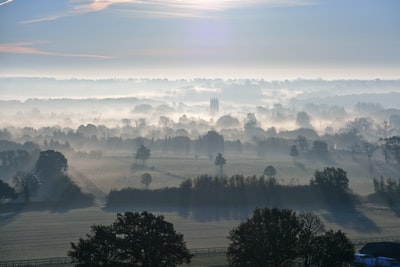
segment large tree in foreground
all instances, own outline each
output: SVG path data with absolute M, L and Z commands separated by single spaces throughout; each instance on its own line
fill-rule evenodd
M 255 209 L 252 217 L 245 222 L 241 223 L 238 227 L 230 231 L 229 238 L 231 243 L 228 249 L 228 260 L 231 266 L 246 266 L 250 267 L 257 266 L 281 266 L 294 260 L 297 256 L 298 235 L 300 231 L 300 225 L 295 212 L 285 209 L 279 209 L 275 208 L 271 209 L 266 208 L 264 209 Z
M 111 226 L 92 226 L 92 233 L 87 235 L 87 239 L 80 239 L 77 244 L 71 243 L 72 249 L 68 254 L 72 257 L 77 266 L 132 266 L 155 267 L 170 267 L 179 265 L 183 263 L 189 263 L 192 256 L 187 248 L 182 235 L 175 231 L 172 223 L 165 221 L 162 216 L 156 216 L 147 212 L 138 213 L 126 212 L 117 215 L 117 219 Z
M 291 266 L 294 260 L 302 259 L 304 266 L 338 267 L 352 262 L 354 253 L 354 247 L 344 233 L 340 231 L 335 232 L 331 230 L 326 232 L 324 230 L 324 226 L 317 216 L 312 213 L 302 213 L 297 216 L 295 212 L 287 209 L 271 209 L 265 208 L 255 210 L 252 217 L 245 222 L 241 223 L 238 227 L 230 231 L 229 238 L 231 242 L 228 248 L 228 260 L 231 266 L 239 267 L 270 266 L 276 267 L 285 266 Z
M 298 219 L 301 225 L 301 229 L 299 235 L 299 243 L 298 248 L 299 256 L 303 261 L 304 266 L 306 267 L 310 266 L 313 260 L 315 248 L 316 248 L 317 240 L 318 236 L 324 233 L 325 229 L 324 225 L 317 215 L 311 212 L 304 212 L 299 215 Z
M 324 235 L 317 237 L 313 260 L 316 266 L 325 267 L 335 267 L 347 265 L 352 263 L 354 259 L 354 255 L 355 251 L 354 246 L 342 231 L 338 231 L 328 230 Z

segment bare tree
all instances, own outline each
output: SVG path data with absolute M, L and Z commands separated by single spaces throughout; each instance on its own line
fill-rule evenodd
M 316 241 L 316 237 L 323 233 L 325 230 L 324 224 L 321 221 L 318 216 L 311 212 L 305 212 L 298 215 L 298 218 L 301 226 L 301 230 L 299 236 L 299 256 L 303 258 L 304 266 L 307 267 L 311 265 L 312 259 L 312 254 Z
M 13 179 L 13 182 L 17 190 L 20 194 L 23 194 L 25 202 L 30 202 L 30 198 L 33 193 L 37 191 L 39 184 L 38 180 L 34 174 L 30 173 L 26 173 L 24 172 L 21 171 L 17 172 Z

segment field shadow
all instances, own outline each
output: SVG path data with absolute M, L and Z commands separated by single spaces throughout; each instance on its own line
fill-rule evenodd
M 10 223 L 20 214 L 26 212 L 40 212 L 61 213 L 66 213 L 72 210 L 77 209 L 88 207 L 88 205 L 70 205 L 62 203 L 50 202 L 32 202 L 30 203 L 4 203 L 0 204 L 0 219 L 1 225 L 4 225 Z
M 366 216 L 361 212 L 357 210 L 355 206 L 343 207 L 344 206 L 335 207 L 331 206 L 328 210 L 329 213 L 321 216 L 330 223 L 334 223 L 338 225 L 343 228 L 350 229 L 358 232 L 365 233 L 381 233 L 381 228 L 377 224 Z

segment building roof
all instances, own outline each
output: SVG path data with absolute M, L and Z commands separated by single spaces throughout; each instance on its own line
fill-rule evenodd
M 393 258 L 400 259 L 400 243 L 390 242 L 374 242 L 370 243 L 367 243 L 359 252 L 363 254 L 367 254 L 371 255 L 375 257 L 388 257 Z

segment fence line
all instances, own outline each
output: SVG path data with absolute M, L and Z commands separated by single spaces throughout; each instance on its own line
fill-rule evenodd
M 72 264 L 72 259 L 69 257 L 59 257 L 55 258 L 46 258 L 40 259 L 22 260 L 0 261 L 0 267 L 29 267 L 50 266 L 60 266 L 64 265 L 71 266 Z M 200 256 L 218 254 L 222 254 L 227 252 L 228 247 L 212 247 L 210 248 L 200 248 L 190 249 L 190 253 Z M 351 240 L 354 245 L 361 245 L 372 242 L 393 242 L 400 241 L 400 237 L 384 238 L 360 239 Z

